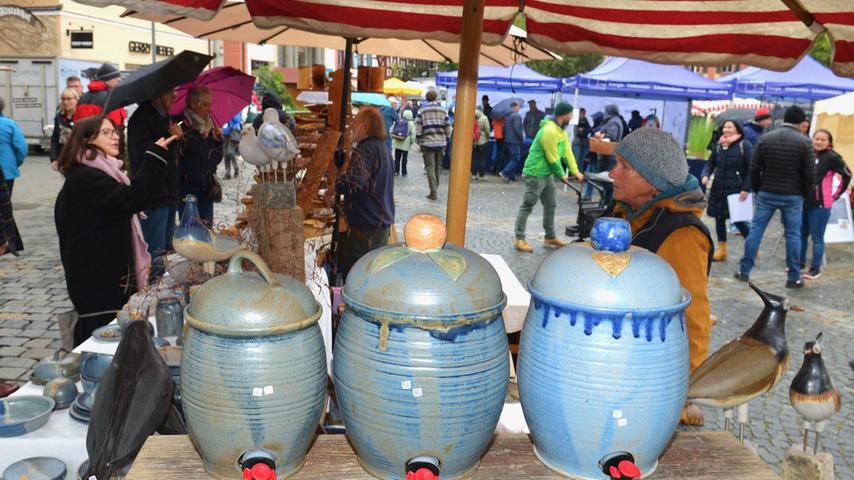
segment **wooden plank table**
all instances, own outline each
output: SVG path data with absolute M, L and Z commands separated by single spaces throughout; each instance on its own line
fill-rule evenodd
M 722 432 L 677 432 L 660 462 L 659 468 L 650 479 L 665 480 L 675 479 L 716 480 L 727 478 L 743 480 L 770 480 L 778 478 L 760 459 L 729 434 Z M 203 469 L 201 461 L 188 436 L 151 436 L 145 444 L 128 475 L 126 480 L 180 480 L 209 478 Z M 523 434 L 499 434 L 483 459 L 472 480 L 501 479 L 554 480 L 565 478 L 550 470 L 536 459 L 528 436 Z M 305 466 L 291 479 L 298 480 L 327 480 L 334 478 L 353 480 L 370 480 L 374 479 L 359 466 L 352 449 L 343 435 L 320 435 L 309 453 Z

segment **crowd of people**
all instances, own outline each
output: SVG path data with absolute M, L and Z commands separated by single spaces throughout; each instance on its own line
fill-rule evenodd
M 535 249 L 526 239 L 527 219 L 538 203 L 543 205 L 544 246 L 555 248 L 567 245 L 555 232 L 556 180 L 584 182 L 586 176 L 607 173 L 614 183 L 605 182 L 601 202 L 610 206 L 608 214 L 626 218 L 640 234 L 633 242 L 656 252 L 668 261 L 695 298 L 687 312 L 693 367 L 706 357 L 710 324 L 706 288 L 710 262 L 726 260 L 730 197 L 756 200 L 753 220 L 730 222 L 746 242 L 736 278 L 748 280 L 765 230 L 774 210 L 781 210 L 786 239 L 787 287 L 796 288 L 820 276 L 824 252 L 824 234 L 832 203 L 848 187 L 850 172 L 833 146 L 833 135 L 827 130 L 816 130 L 811 140 L 802 133 L 810 128 L 803 110 L 796 106 L 787 109 L 781 126 L 769 132 L 773 119 L 770 110 L 760 108 L 750 122 L 723 121 L 710 146 L 710 156 L 699 179 L 688 174 L 684 151 L 653 114 L 644 118 L 635 109 L 627 122 L 614 104 L 590 115 L 581 107 L 570 134 L 568 127 L 577 110 L 561 101 L 546 115 L 531 98 L 524 119 L 517 99 L 499 116 L 485 94 L 473 117 L 471 179 L 482 180 L 490 171 L 509 184 L 521 175 L 524 185 L 515 224 L 515 249 L 526 253 Z M 215 125 L 209 114 L 214 100 L 206 86 L 189 88 L 183 112 L 174 117 L 170 112 L 177 97 L 171 89 L 141 103 L 129 119 L 124 110 L 102 111 L 108 92 L 122 79 L 117 69 L 105 63 L 84 92 L 79 78 L 69 77 L 56 114 L 49 155 L 53 166 L 66 178 L 56 203 L 56 226 L 71 299 L 80 318 L 74 337 L 80 341 L 111 319 L 137 287 L 145 286 L 163 271 L 162 257 L 171 249 L 171 240 L 185 195 L 195 195 L 202 220 L 213 222 L 217 165 L 226 160 L 226 178 L 237 174 L 237 145 L 244 127 L 239 113 L 226 126 Z M 443 166 L 447 164 L 453 129 L 453 109 L 445 108 L 432 88 L 418 105 L 390 97 L 388 106 L 361 106 L 352 123 L 354 147 L 349 166 L 332 189 L 348 227 L 338 240 L 339 273 L 344 274 L 364 253 L 388 243 L 395 220 L 394 176 L 408 177 L 409 151 L 417 145 L 423 157 L 428 199 L 437 201 Z M 14 122 L 2 115 L 4 105 L 0 98 L 0 221 L 0 253 L 18 253 L 23 247 L 12 216 L 11 191 L 26 153 L 26 142 Z M 294 121 L 275 94 L 266 92 L 261 107 L 277 109 L 281 123 L 293 129 Z M 704 212 L 715 220 L 716 244 L 699 217 Z M 591 151 L 593 141 L 616 144 L 614 151 Z M 806 269 L 807 239 L 812 239 L 812 260 Z M 591 185 L 583 189 L 582 200 L 592 199 Z M 259 128 L 261 116 L 245 119 Z

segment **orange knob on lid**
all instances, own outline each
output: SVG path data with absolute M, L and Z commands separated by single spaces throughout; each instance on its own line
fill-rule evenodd
M 436 216 L 427 214 L 418 214 L 413 216 L 407 221 L 404 231 L 404 237 L 406 246 L 410 249 L 424 252 L 438 250 L 444 246 L 447 236 L 447 231 L 445 226 L 441 219 Z

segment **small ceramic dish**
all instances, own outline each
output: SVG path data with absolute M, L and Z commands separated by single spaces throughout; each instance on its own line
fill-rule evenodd
M 19 396 L 0 399 L 0 437 L 12 437 L 28 433 L 37 430 L 46 424 L 55 406 L 55 401 L 49 397 L 33 395 L 34 396 Z
M 1 480 L 64 480 L 68 469 L 63 461 L 52 457 L 32 457 L 15 462 L 5 469 Z
M 90 419 L 90 415 L 86 413 L 80 412 L 74 403 L 70 409 L 69 407 L 69 416 L 73 419 L 84 424 L 88 424 Z
M 83 392 L 78 396 L 74 402 L 74 405 L 77 406 L 78 410 L 86 413 L 90 412 L 94 403 L 94 392 Z
M 108 354 L 90 352 L 84 354 L 81 364 L 81 381 L 86 392 L 93 392 L 101 378 L 113 360 L 113 356 Z
M 121 340 L 122 336 L 121 332 L 123 328 L 119 325 L 115 324 L 109 324 L 93 331 L 92 338 L 99 341 L 110 342 L 117 342 Z

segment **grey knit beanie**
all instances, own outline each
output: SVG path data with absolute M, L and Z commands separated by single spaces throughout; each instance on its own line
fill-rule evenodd
M 622 139 L 616 146 L 615 153 L 621 156 L 652 185 L 661 192 L 666 192 L 684 184 L 689 173 L 686 156 L 679 144 L 670 133 L 659 129 L 651 128 L 643 128 L 634 131 Z

